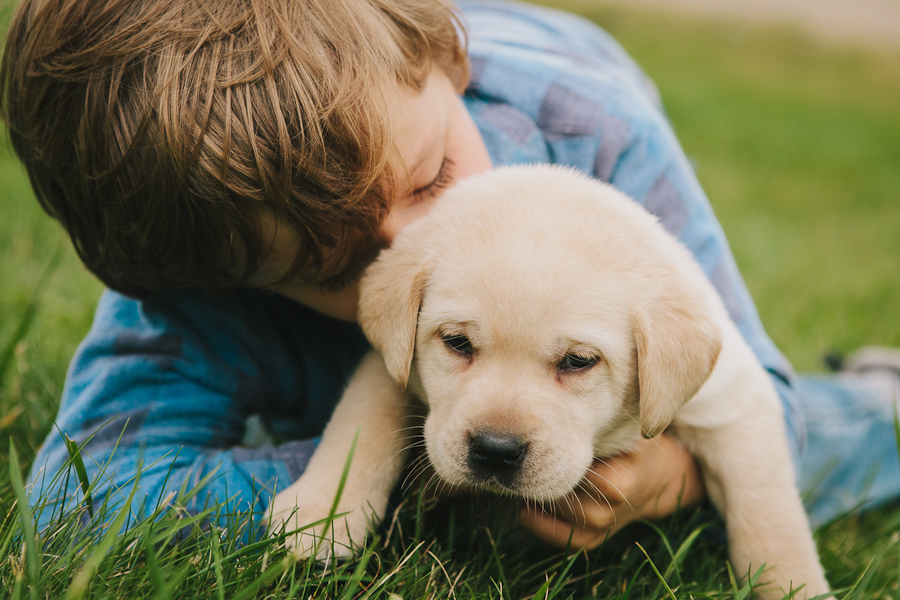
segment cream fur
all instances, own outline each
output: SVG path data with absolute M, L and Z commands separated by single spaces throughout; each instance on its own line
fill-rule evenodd
M 738 574 L 768 564 L 767 586 L 757 591 L 760 598 L 782 598 L 782 591 L 805 585 L 808 596 L 829 592 L 795 483 L 779 400 L 769 378 L 730 320 L 718 296 L 689 253 L 642 208 L 613 188 L 568 170 L 551 167 L 502 168 L 467 180 L 448 192 L 425 218 L 409 226 L 367 271 L 361 292 L 360 323 L 384 362 L 374 353 L 365 361 L 340 404 L 305 475 L 273 501 L 274 515 L 294 527 L 327 516 L 350 440 L 361 425 L 360 442 L 340 507 L 351 512 L 331 536 L 343 545 L 364 540 L 370 517 L 382 510 L 401 469 L 406 433 L 401 432 L 407 388 L 429 406 L 424 433 L 429 458 L 438 475 L 450 484 L 476 485 L 542 502 L 562 497 L 576 487 L 594 458 L 628 450 L 639 436 L 652 437 L 669 428 L 698 458 L 710 498 L 726 520 L 732 561 Z M 472 438 L 483 432 L 508 436 L 525 444 L 520 465 L 513 475 L 486 475 L 471 466 Z M 579 372 L 560 368 L 565 355 L 597 358 L 596 364 Z M 466 336 L 475 352 L 469 358 L 451 350 L 445 342 L 447 335 Z M 314 548 L 301 540 L 294 542 L 302 554 L 310 556 Z

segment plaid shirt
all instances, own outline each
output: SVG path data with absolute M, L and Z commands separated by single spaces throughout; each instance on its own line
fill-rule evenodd
M 150 513 L 161 499 L 187 482 L 190 487 L 215 470 L 215 475 L 188 509 L 200 509 L 206 501 L 225 502 L 227 509 L 265 513 L 273 492 L 300 477 L 336 401 L 367 345 L 357 326 L 333 321 L 280 297 L 243 290 L 216 297 L 180 292 L 138 301 L 107 291 L 100 300 L 93 327 L 72 360 L 55 429 L 40 450 L 31 475 L 33 499 L 58 498 L 69 506 L 81 497 L 73 478 L 56 477 L 67 457 L 61 433 L 85 445 L 90 476 L 103 472 L 93 500 L 96 506 L 107 496 L 112 506 L 125 502 L 137 470 L 141 471 L 140 488 L 131 507 L 137 515 Z M 611 36 L 581 18 L 533 6 L 501 3 L 460 3 L 468 30 L 473 79 L 463 99 L 481 132 L 495 165 L 534 162 L 565 164 L 613 184 L 643 204 L 690 249 L 722 297 L 733 319 L 770 374 L 783 400 L 795 455 L 804 436 L 797 413 L 790 366 L 766 335 L 709 204 L 662 111 L 655 88 Z M 243 445 L 249 415 L 258 415 L 280 442 L 255 448 Z M 40 520 L 46 522 L 52 511 L 47 507 Z

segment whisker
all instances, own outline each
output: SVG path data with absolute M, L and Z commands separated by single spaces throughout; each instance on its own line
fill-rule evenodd
M 622 475 L 613 465 L 613 464 L 602 457 L 593 457 L 594 462 L 599 462 L 608 467 L 614 472 L 618 475 Z M 608 457 L 610 461 L 614 461 L 619 464 L 620 467 L 625 467 L 626 463 L 615 457 Z M 633 473 L 635 469 L 628 467 L 628 472 Z
M 593 484 L 589 482 L 587 482 L 607 505 L 613 517 L 613 527 L 616 527 L 617 523 L 617 515 L 613 508 L 611 503 L 607 497 Z M 578 486 L 583 488 L 588 496 L 591 497 L 590 490 L 584 488 L 580 482 Z M 591 498 L 596 502 L 597 502 L 597 499 Z
M 408 471 L 401 484 L 401 489 L 409 489 L 409 485 L 426 471 L 428 464 L 428 456 L 423 454 L 409 467 Z
M 418 446 L 424 446 L 425 442 L 424 438 L 420 435 L 416 436 L 409 436 L 398 438 L 402 441 L 413 440 L 418 440 L 411 445 Z
M 394 453 L 390 458 L 390 460 L 394 460 L 399 456 L 405 453 L 411 453 L 417 448 L 423 447 L 425 443 L 418 442 L 414 442 L 416 443 L 407 444 Z
M 399 456 L 403 454 L 411 451 L 416 448 L 421 447 L 424 445 L 422 442 L 414 442 L 416 443 L 407 444 L 402 447 L 391 456 L 389 460 L 394 460 Z
M 408 443 L 403 446 L 400 450 L 402 452 L 406 450 L 411 450 L 414 448 L 423 448 L 425 445 L 425 440 L 416 440 L 418 441 Z M 417 439 L 412 437 L 402 438 L 400 441 L 410 440 Z
M 601 479 L 607 483 L 617 491 L 627 505 L 634 511 L 634 507 L 632 506 L 624 493 L 614 484 L 608 479 L 604 477 L 592 469 L 587 470 L 600 479 Z M 602 493 L 594 486 L 598 493 Z
M 440 496 L 441 492 L 440 487 L 446 485 L 446 482 L 442 479 L 437 476 L 437 473 L 433 473 L 426 483 L 422 487 L 423 492 L 433 491 L 435 496 Z
M 579 495 L 577 493 L 572 495 L 577 502 L 578 507 L 580 510 L 583 522 L 587 525 L 587 519 L 586 514 L 584 510 L 583 504 Z
M 424 472 L 427 467 L 427 456 L 421 455 L 416 457 L 414 461 L 408 465 L 407 470 L 407 478 L 414 476 L 416 477 L 420 475 Z
M 411 425 L 406 427 L 402 427 L 394 430 L 390 433 L 394 434 L 399 433 L 404 431 L 415 430 L 420 430 L 422 429 L 422 425 Z

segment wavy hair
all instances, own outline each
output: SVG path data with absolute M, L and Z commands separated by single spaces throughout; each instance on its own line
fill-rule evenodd
M 469 75 L 459 21 L 450 2 L 439 0 L 23 0 L 12 19 L 0 68 L 0 111 L 42 207 L 65 227 L 83 263 L 109 287 L 132 296 L 182 288 L 218 289 L 246 283 L 266 257 L 272 242 L 260 220 L 265 213 L 297 233 L 300 249 L 287 275 L 318 282 L 334 277 L 356 249 L 372 242 L 393 196 L 399 165 L 386 115 L 400 85 L 420 90 L 434 65 L 445 70 L 461 90 Z

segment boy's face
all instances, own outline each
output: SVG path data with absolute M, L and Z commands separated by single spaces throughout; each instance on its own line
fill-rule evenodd
M 427 213 L 444 190 L 463 178 L 490 169 L 491 162 L 480 134 L 448 77 L 439 69 L 433 69 L 422 92 L 403 90 L 391 109 L 400 153 L 409 173 L 408 186 L 400 185 L 398 195 L 380 229 L 381 247 L 388 247 L 403 228 Z M 325 290 L 319 285 L 298 280 L 273 288 L 280 294 L 332 317 L 352 321 L 356 320 L 361 265 L 351 266 L 358 275 L 347 285 L 336 291 Z M 283 227 L 276 229 L 272 251 L 250 283 L 255 287 L 268 288 L 288 269 L 297 251 L 297 241 L 292 232 Z

